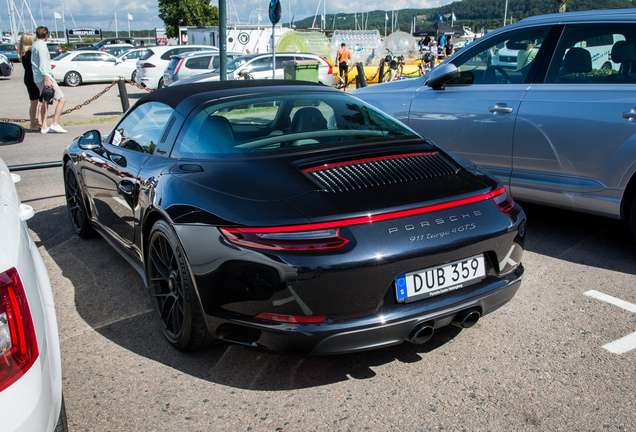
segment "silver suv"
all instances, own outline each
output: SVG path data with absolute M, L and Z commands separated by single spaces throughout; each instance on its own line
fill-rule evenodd
M 626 220 L 636 236 L 636 81 L 636 14 L 634 9 L 569 13 L 532 17 L 494 31 L 449 58 L 422 78 L 368 87 L 351 92 L 356 96 L 379 107 L 446 149 L 461 155 L 488 169 L 504 182 L 515 199 Z M 505 47 L 508 52 L 517 51 L 517 56 L 505 65 L 494 63 L 498 51 Z
M 218 52 L 213 52 L 206 51 L 202 52 L 190 52 L 173 56 L 165 70 L 164 69 L 163 82 L 164 86 L 168 86 L 177 81 L 183 79 L 198 75 L 215 71 L 220 67 L 220 56 Z M 239 52 L 227 52 L 227 60 L 229 61 L 237 57 L 245 55 Z
M 272 53 L 265 53 L 263 54 L 251 54 L 236 58 L 227 62 L 227 72 L 228 80 L 239 79 L 248 76 L 253 79 L 272 79 Z M 284 62 L 293 61 L 314 61 L 319 63 L 318 74 L 318 78 L 319 82 L 330 87 L 334 84 L 333 71 L 331 64 L 321 57 L 317 55 L 308 53 L 275 53 L 276 64 L 275 79 L 284 79 Z M 210 73 L 202 74 L 184 81 L 180 81 L 180 83 L 195 82 L 215 81 L 219 80 L 219 71 Z

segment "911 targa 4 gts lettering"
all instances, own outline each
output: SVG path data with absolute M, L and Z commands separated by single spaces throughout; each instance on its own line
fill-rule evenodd
M 522 257 L 527 225 L 522 208 L 515 204 L 497 179 L 462 159 L 443 151 L 410 129 L 350 95 L 323 86 L 291 81 L 259 80 L 174 86 L 142 97 L 106 138 L 91 130 L 71 143 L 64 154 L 64 175 L 69 213 L 77 235 L 88 238 L 95 231 L 105 237 L 140 273 L 150 292 L 164 335 L 179 350 L 197 349 L 217 340 L 278 351 L 312 354 L 346 353 L 408 342 L 423 343 L 433 335 L 434 329 L 454 323 L 465 328 L 510 300 L 519 288 L 523 274 Z

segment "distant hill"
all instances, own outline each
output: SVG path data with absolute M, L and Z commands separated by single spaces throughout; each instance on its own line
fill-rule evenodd
M 458 28 L 469 26 L 475 31 L 480 31 L 485 25 L 489 29 L 497 28 L 503 25 L 506 0 L 461 0 L 439 8 L 419 9 L 402 9 L 397 12 L 399 30 L 410 32 L 414 18 L 416 31 L 426 28 L 439 19 L 441 13 L 445 22 L 450 25 L 451 21 L 450 17 L 453 12 L 456 18 L 453 25 Z M 361 14 L 326 14 L 326 29 L 378 29 L 383 36 L 385 29 L 385 15 L 390 19 L 387 23 L 389 33 L 391 29 L 391 11 L 379 10 Z M 507 23 L 515 22 L 527 17 L 555 12 L 555 0 L 529 0 L 521 1 L 509 0 L 507 18 Z M 566 11 L 577 11 L 607 9 L 634 8 L 633 0 L 567 0 Z M 297 29 L 306 29 L 311 27 L 314 21 L 314 17 L 309 17 L 293 22 Z M 319 27 L 321 16 L 316 17 L 317 26 Z

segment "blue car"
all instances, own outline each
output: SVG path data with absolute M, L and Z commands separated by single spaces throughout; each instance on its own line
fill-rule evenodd
M 10 61 L 17 62 L 19 61 L 18 50 L 16 45 L 14 44 L 0 44 L 0 54 L 2 54 L 10 60 Z

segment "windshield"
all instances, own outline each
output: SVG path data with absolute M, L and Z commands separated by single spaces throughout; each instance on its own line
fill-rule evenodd
M 283 153 L 313 148 L 336 147 L 346 145 L 365 144 L 375 141 L 383 142 L 419 138 L 417 134 L 399 122 L 353 97 L 344 93 L 323 91 L 273 95 L 236 99 L 230 102 L 205 105 L 190 116 L 172 153 L 172 157 L 204 158 L 221 153 Z

